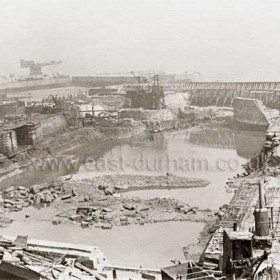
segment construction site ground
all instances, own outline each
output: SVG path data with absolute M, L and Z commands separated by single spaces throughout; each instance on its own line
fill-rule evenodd
M 35 178 L 34 182 L 20 189 L 16 187 L 8 192 L 3 189 L 2 213 L 3 221 L 2 226 L 8 226 L 11 220 L 25 221 L 31 223 L 42 219 L 57 226 L 67 223 L 73 223 L 82 228 L 98 228 L 109 229 L 116 226 L 135 224 L 141 224 L 172 221 L 181 221 L 204 222 L 205 226 L 204 230 L 200 235 L 198 244 L 193 244 L 183 249 L 187 258 L 198 259 L 210 237 L 216 224 L 220 219 L 220 211 L 214 211 L 207 209 L 202 209 L 197 205 L 188 205 L 174 199 L 168 198 L 143 199 L 139 198 L 128 198 L 121 194 L 126 189 L 164 187 L 182 187 L 191 182 L 192 188 L 195 183 L 187 178 L 177 178 L 170 175 L 156 179 L 151 176 L 145 177 L 146 183 L 141 185 L 134 184 L 137 180 L 143 182 L 143 178 L 139 178 L 127 175 L 122 178 L 118 177 L 102 177 L 91 180 L 74 179 L 70 176 L 59 177 L 62 174 L 55 174 L 53 178 Z M 132 137 L 143 137 L 143 130 L 140 124 L 140 127 L 120 133 L 114 129 L 104 129 L 88 127 L 66 131 L 62 134 L 51 137 L 32 150 L 18 155 L 13 158 L 6 160 L 7 168 L 13 168 L 18 171 L 23 171 L 37 159 L 47 156 L 67 154 L 68 151 L 77 150 L 82 159 L 87 153 L 86 145 L 93 145 L 97 157 L 101 156 L 104 152 L 123 136 L 128 139 Z M 176 129 L 201 129 L 218 125 L 231 125 L 233 112 L 227 109 L 204 108 L 194 108 L 197 115 L 194 121 L 179 119 Z M 35 205 L 48 206 L 47 216 L 28 215 L 29 211 Z M 8 186 L 11 179 L 3 181 L 3 186 Z M 207 183 L 196 178 L 198 185 Z M 119 186 L 112 182 L 125 182 Z M 151 141 L 145 136 L 143 141 Z M 32 185 L 36 188 L 34 192 Z

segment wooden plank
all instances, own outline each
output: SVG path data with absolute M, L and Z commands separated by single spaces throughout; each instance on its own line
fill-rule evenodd
M 105 269 L 103 270 L 112 270 L 110 271 L 114 270 L 118 271 L 133 272 L 142 272 L 158 274 L 162 273 L 159 271 L 161 270 L 155 269 L 139 268 L 131 267 L 114 266 L 107 266 L 103 268 Z
M 75 262 L 75 267 L 76 267 L 84 271 L 85 271 L 96 278 L 98 280 L 106 280 L 106 278 L 97 273 L 97 272 L 90 269 L 84 266 L 78 262 Z
M 21 266 L 15 265 L 11 263 L 5 261 L 1 261 L 3 262 L 0 265 L 0 271 L 2 271 L 18 277 L 23 279 L 30 280 L 30 279 L 34 280 L 38 280 L 42 279 L 40 274 L 36 272 Z

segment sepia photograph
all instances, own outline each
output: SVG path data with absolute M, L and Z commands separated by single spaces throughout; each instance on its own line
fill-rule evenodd
M 1 280 L 280 280 L 280 165 L 280 2 L 275 0 L 32 0 L 0 0 L 0 276 Z

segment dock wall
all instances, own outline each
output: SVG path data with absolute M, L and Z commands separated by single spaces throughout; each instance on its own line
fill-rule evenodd
M 233 103 L 234 113 L 234 120 L 237 125 L 242 128 L 250 128 L 248 127 L 256 128 L 260 128 L 267 129 L 270 125 L 270 121 L 265 109 L 265 108 L 262 103 L 258 100 L 254 99 L 242 98 L 235 98 Z
M 113 85 L 127 84 L 134 83 L 134 77 L 126 76 L 73 76 L 72 79 L 72 84 L 75 86 L 95 87 L 99 87 Z
M 57 133 L 63 133 L 63 132 L 67 125 L 65 118 L 60 114 L 58 115 L 54 115 L 45 119 L 41 120 L 38 126 L 37 131 L 37 135 L 38 139 L 42 140 Z
M 57 115 L 49 115 L 37 121 L 26 121 L 12 127 L 8 131 L 8 129 L 0 131 L 0 153 L 7 156 L 11 156 L 21 151 L 32 148 L 35 145 L 47 138 L 58 133 L 63 133 L 63 132 L 67 125 L 66 121 L 63 115 L 59 114 Z
M 71 77 L 64 77 L 62 78 L 55 78 L 40 80 L 35 80 L 23 81 L 4 83 L 0 83 L 0 91 L 9 92 L 9 91 L 26 90 L 41 88 L 53 87 L 57 87 L 70 85 L 72 80 Z
M 14 153 L 18 150 L 18 145 L 16 136 L 16 132 L 13 130 L 9 130 L 11 131 L 4 131 L 0 132 L 0 153 L 6 155 L 8 155 Z

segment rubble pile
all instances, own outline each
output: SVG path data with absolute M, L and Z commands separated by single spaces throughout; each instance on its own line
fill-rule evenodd
M 23 186 L 15 187 L 12 186 L 5 190 L 0 199 L 0 205 L 9 211 L 18 211 L 22 209 L 31 205 L 42 204 L 42 203 L 49 204 L 55 200 L 55 199 L 60 198 L 61 200 L 69 198 L 75 194 L 73 189 L 71 193 L 67 193 L 64 188 L 62 182 L 56 182 L 56 184 L 52 184 L 34 185 L 28 188 Z
M 94 177 L 89 181 L 92 185 L 104 190 L 104 192 L 109 191 L 118 193 L 135 190 L 142 189 L 172 188 L 184 188 L 201 187 L 205 187 L 210 183 L 203 179 L 197 178 L 181 177 L 168 173 L 165 175 L 154 176 L 140 175 L 127 175 L 119 174 L 98 176 Z M 85 185 L 85 188 L 80 188 L 76 191 L 83 191 L 86 193 L 91 193 L 92 187 L 88 188 Z
M 167 198 L 162 198 L 146 199 L 126 197 L 121 193 L 132 189 L 147 188 L 159 188 L 166 187 L 170 188 L 195 186 L 199 183 L 208 184 L 204 180 L 188 178 L 168 174 L 164 176 L 124 175 L 107 175 L 95 177 L 91 179 L 78 180 L 68 176 L 57 179 L 48 184 L 36 185 L 29 187 L 11 187 L 5 190 L 3 194 L 2 205 L 6 213 L 15 211 L 19 211 L 26 207 L 39 205 L 37 206 L 51 205 L 55 211 L 54 216 L 48 218 L 54 226 L 63 223 L 74 223 L 79 225 L 83 228 L 93 228 L 110 229 L 114 226 L 121 226 L 133 224 L 143 225 L 147 223 L 163 222 L 168 221 L 206 221 L 209 213 L 205 213 L 196 207 L 192 207 L 175 199 Z M 27 217 L 31 221 L 32 217 Z M 8 216 L 13 217 L 12 213 Z
M 7 157 L 0 153 L 0 182 L 5 180 L 16 175 L 21 173 L 22 172 L 19 168 L 19 165 L 15 162 L 10 161 Z
M 134 204 L 127 202 L 122 203 L 114 203 L 113 207 L 105 207 L 83 206 L 77 207 L 76 213 L 70 216 L 69 218 L 71 221 L 80 222 L 82 228 L 94 226 L 95 228 L 110 229 L 114 226 L 112 225 L 120 226 L 132 224 L 139 224 L 141 225 L 148 222 L 151 222 L 149 210 L 152 208 L 148 206 L 142 206 Z
M 39 250 L 34 249 L 34 246 L 28 244 L 26 236 L 18 236 L 13 242 L 1 236 L 0 245 L 1 243 L 0 252 L 0 277 L 4 277 L 7 273 L 13 276 L 21 277 L 21 279 L 37 279 L 39 280 L 44 279 L 48 280 L 61 279 L 67 280 L 68 279 L 94 280 L 96 279 L 101 280 L 106 279 L 96 271 L 92 269 L 92 265 L 88 268 L 90 261 L 83 263 L 82 260 L 86 258 L 63 255 L 65 256 L 60 256 L 55 249 L 57 245 L 54 242 L 53 247 L 54 251 L 50 248 L 48 252 L 44 253 Z
M 92 228 L 110 229 L 114 226 L 123 226 L 133 224 L 143 225 L 147 223 L 153 223 L 167 221 L 205 221 L 210 217 L 215 215 L 210 211 L 205 216 L 205 211 L 200 210 L 198 207 L 192 207 L 175 199 L 167 198 L 157 198 L 144 200 L 139 198 L 132 198 L 114 197 L 108 198 L 103 197 L 99 198 L 92 198 L 85 203 L 81 203 L 74 209 L 62 213 L 62 215 L 58 215 L 56 216 L 66 218 L 72 222 L 78 224 L 83 228 L 91 227 Z M 54 219 L 52 223 L 57 225 L 61 223 L 61 220 Z
M 277 177 L 280 173 L 280 166 L 279 168 L 280 160 L 280 136 L 275 132 L 267 132 L 265 140 L 266 140 L 262 149 L 259 154 L 252 158 L 249 162 L 244 165 L 244 167 L 248 175 L 254 171 L 253 175 L 254 177 L 256 172 L 261 172 L 262 174 L 260 175 L 272 176 Z
M 173 120 L 176 118 L 170 109 L 162 109 L 160 110 L 140 110 L 142 119 L 144 119 L 148 121 L 155 122 L 168 121 Z

